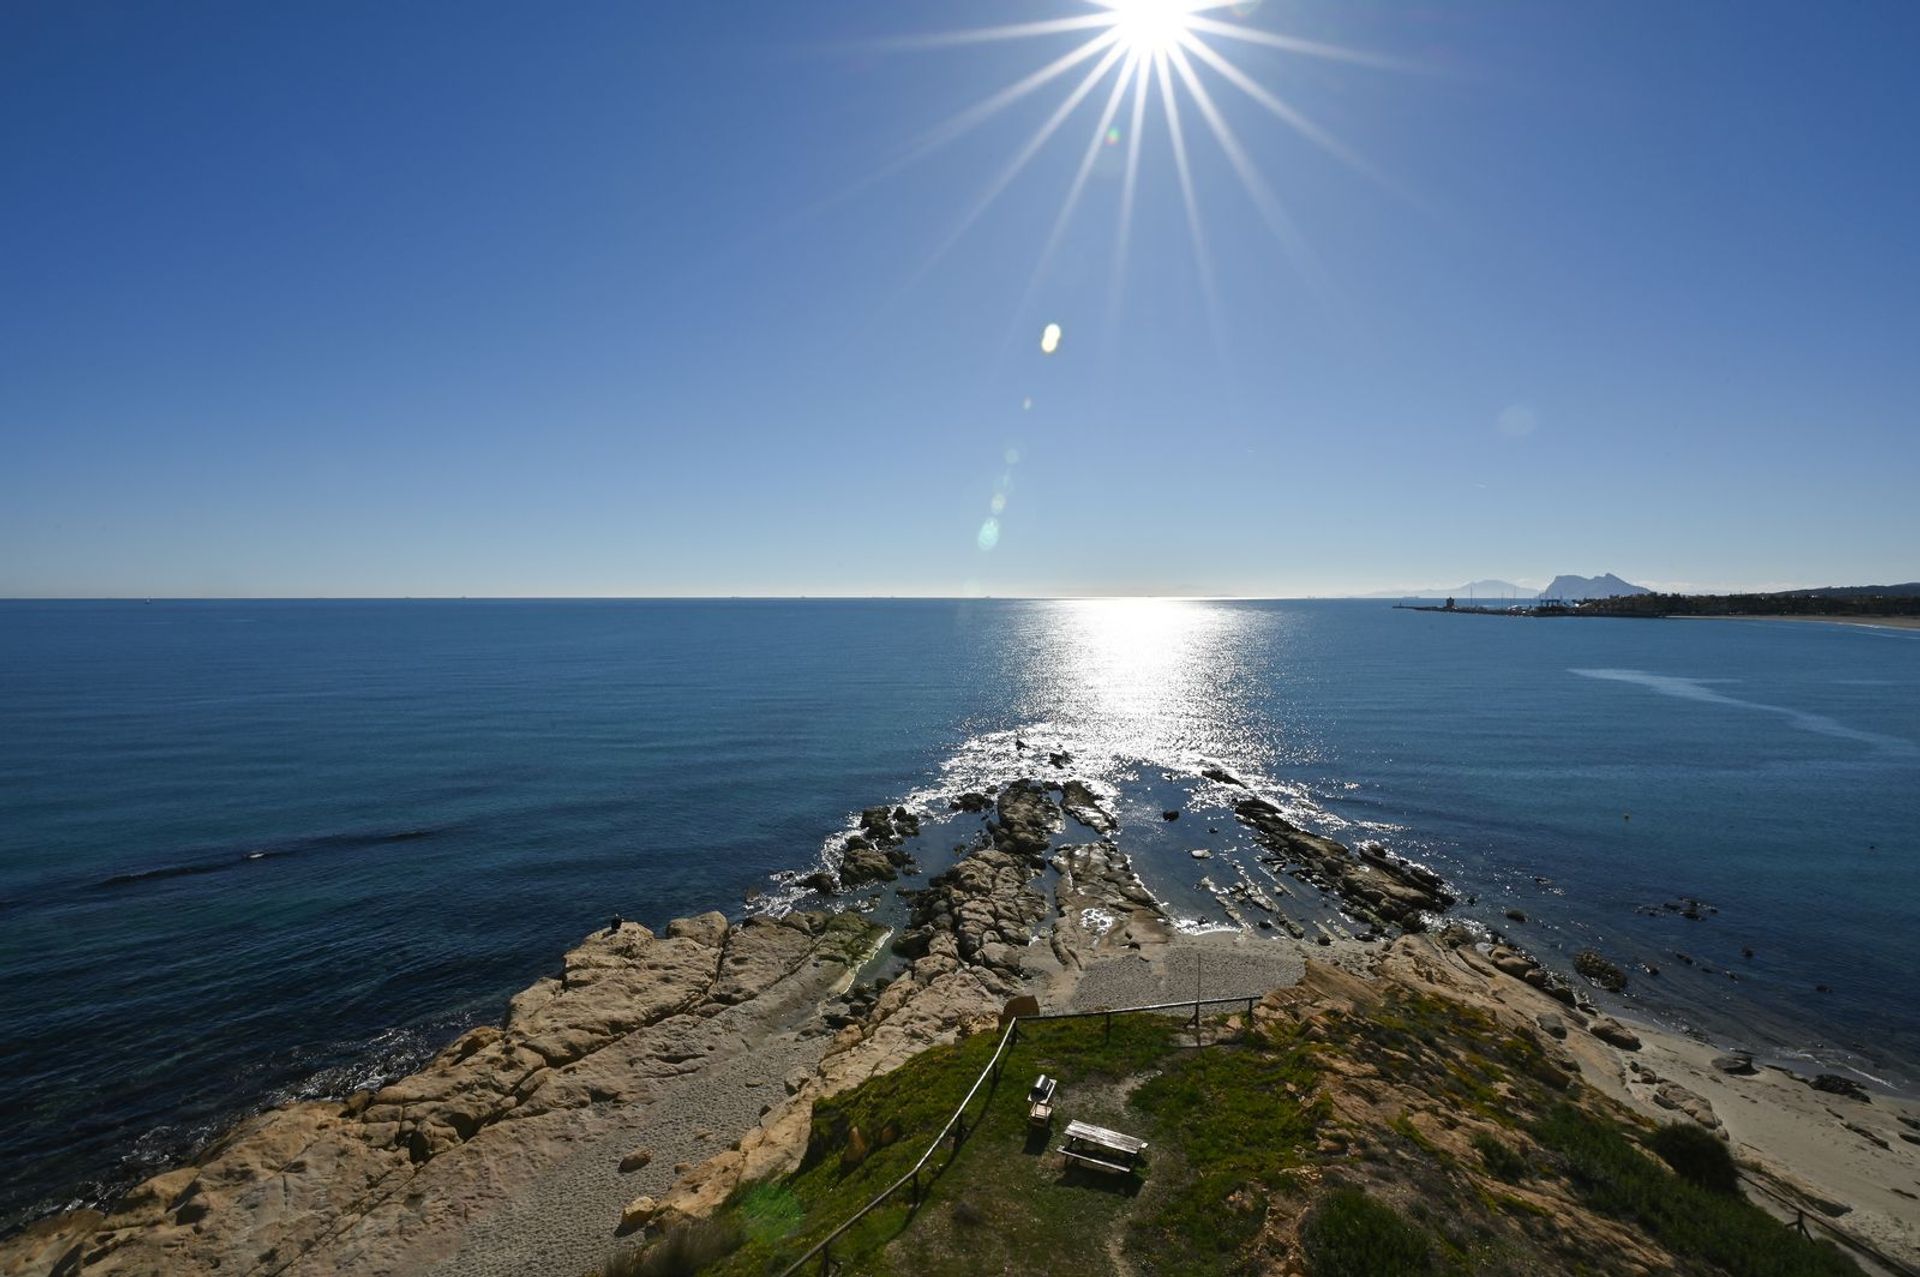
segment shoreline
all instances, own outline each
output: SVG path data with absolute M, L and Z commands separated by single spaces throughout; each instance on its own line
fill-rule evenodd
M 1692 614 L 1670 616 L 1664 619 L 1740 621 L 1780 621 L 1802 623 L 1823 623 L 1892 630 L 1920 630 L 1920 617 L 1907 616 L 1753 614 L 1723 615 Z
M 503 1020 L 468 1031 L 409 1078 L 343 1099 L 283 1105 L 242 1121 L 191 1162 L 143 1181 L 106 1212 L 80 1210 L 46 1218 L 0 1242 L 0 1275 L 52 1272 L 66 1258 L 88 1273 L 196 1271 L 211 1264 L 295 1275 L 349 1267 L 373 1273 L 576 1273 L 602 1261 L 624 1238 L 713 1212 L 741 1184 L 791 1169 L 805 1149 L 812 1104 L 996 1020 L 1010 998 L 1027 993 L 1048 1011 L 1175 1001 L 1189 993 L 1260 996 L 1300 981 L 1310 962 L 1404 983 L 1451 971 L 1448 986 L 1519 1015 L 1560 1017 L 1582 1031 L 1567 1039 L 1589 1081 L 1638 1112 L 1668 1120 L 1697 1101 L 1799 1201 L 1848 1204 L 1851 1225 L 1875 1244 L 1920 1261 L 1920 1195 L 1908 1204 L 1890 1169 L 1920 1156 L 1920 1140 L 1887 1123 L 1890 1116 L 1920 1129 L 1920 1103 L 1876 1092 L 1871 1103 L 1812 1087 L 1775 1067 L 1736 1076 L 1715 1070 L 1720 1049 L 1636 1016 L 1618 1044 L 1593 1036 L 1610 1023 L 1575 985 L 1533 962 L 1499 965 L 1500 943 L 1455 924 L 1443 943 L 1414 933 L 1453 900 L 1434 875 L 1389 855 L 1305 833 L 1246 789 L 1235 810 L 1262 846 L 1341 903 L 1362 934 L 1263 935 L 1255 928 L 1183 934 L 1111 841 L 1058 845 L 1070 813 L 1095 838 L 1118 825 L 1082 782 L 1008 784 L 976 843 L 910 899 L 910 923 L 895 936 L 865 920 L 841 881 L 841 912 L 677 919 L 657 934 L 636 924 L 592 935 L 566 955 L 563 972 L 515 995 Z M 862 837 L 878 855 L 908 819 L 872 808 Z M 1218 893 L 1268 911 L 1245 886 Z

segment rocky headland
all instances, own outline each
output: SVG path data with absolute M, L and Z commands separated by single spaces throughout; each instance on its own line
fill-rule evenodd
M 1801 1084 L 1774 1071 L 1732 1067 L 1711 1047 L 1599 1014 L 1582 991 L 1520 950 L 1445 922 L 1454 895 L 1435 873 L 1370 845 L 1355 848 L 1299 828 L 1276 805 L 1247 791 L 1231 804 L 1276 877 L 1257 883 L 1244 872 L 1218 894 L 1258 919 L 1281 918 L 1294 940 L 1261 938 L 1253 921 L 1236 934 L 1180 935 L 1121 847 L 1113 808 L 1086 782 L 1049 777 L 961 795 L 951 809 L 982 821 L 950 866 L 904 894 L 904 921 L 891 938 L 857 911 L 679 919 L 657 933 L 633 923 L 595 934 L 566 955 L 561 972 L 515 995 L 502 1022 L 468 1031 L 411 1078 L 339 1101 L 292 1104 L 245 1121 L 194 1162 L 141 1183 L 108 1210 L 61 1214 L 0 1243 L 0 1274 L 582 1274 L 610 1254 L 714 1215 L 745 1186 L 792 1176 L 807 1158 L 817 1109 L 937 1047 L 994 1027 L 1009 1007 L 1089 1009 L 1178 1000 L 1205 978 L 1207 995 L 1263 997 L 1300 979 L 1308 952 L 1322 960 L 1304 993 L 1266 1001 L 1261 1016 L 1365 1013 L 1385 984 L 1448 996 L 1538 1040 L 1553 1069 L 1650 1118 L 1693 1121 L 1731 1143 L 1781 1195 L 1894 1253 L 1919 1258 L 1920 1119 L 1903 1106 Z M 870 807 L 809 886 L 827 896 L 909 871 L 922 816 L 902 807 Z M 1274 909 L 1282 875 L 1328 893 L 1360 936 L 1307 931 Z M 1097 837 L 1068 841 L 1069 819 Z M 1233 776 L 1209 771 L 1207 779 L 1244 790 Z

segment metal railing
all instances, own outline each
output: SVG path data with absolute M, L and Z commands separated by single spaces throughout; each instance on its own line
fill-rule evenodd
M 1810 1213 L 1805 1202 L 1783 1191 L 1764 1176 L 1753 1174 L 1742 1167 L 1739 1177 L 1751 1188 L 1757 1190 L 1772 1202 L 1778 1210 L 1793 1213 L 1793 1222 L 1787 1225 L 1804 1238 L 1814 1240 L 1809 1223 L 1821 1230 L 1842 1249 L 1852 1251 L 1857 1259 L 1862 1259 L 1893 1277 L 1920 1277 L 1913 1267 L 1885 1253 L 1865 1238 L 1823 1217 L 1816 1211 Z
M 1021 1022 L 1105 1017 L 1108 1036 L 1114 1015 L 1178 1010 L 1192 1007 L 1192 1023 L 1198 1030 L 1201 1007 L 1222 1004 L 1246 1004 L 1249 1025 L 1259 996 L 1237 996 L 1191 999 L 1166 1003 L 1081 1011 L 1065 1011 L 1010 1017 L 993 1054 L 951 1116 L 910 1170 L 880 1190 L 878 1194 L 780 1273 L 780 1277 L 791 1277 L 818 1258 L 822 1274 L 832 1271 L 831 1245 L 871 1212 L 883 1205 L 904 1187 L 911 1187 L 911 1208 L 916 1210 L 922 1201 L 921 1172 L 951 1136 L 956 1154 L 968 1131 L 964 1118 L 967 1108 L 991 1075 L 997 1084 L 1002 1057 L 1017 1038 Z

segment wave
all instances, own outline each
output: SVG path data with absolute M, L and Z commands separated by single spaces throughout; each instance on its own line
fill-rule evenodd
M 1810 732 L 1874 745 L 1884 753 L 1905 757 L 1920 754 L 1920 747 L 1910 740 L 1854 728 L 1829 717 L 1788 707 L 1737 698 L 1716 690 L 1708 684 L 1737 682 L 1730 679 L 1698 679 L 1667 675 L 1632 669 L 1589 669 L 1575 668 L 1568 671 L 1576 675 L 1597 680 L 1635 684 L 1669 697 L 1754 710 L 1781 715 L 1794 727 Z
M 320 851 L 368 848 L 429 838 L 443 831 L 424 827 L 372 832 L 342 832 L 313 836 L 267 847 L 254 847 L 241 852 L 226 851 L 199 859 L 117 872 L 87 884 L 94 891 L 117 890 L 170 879 L 228 872 L 254 864 Z

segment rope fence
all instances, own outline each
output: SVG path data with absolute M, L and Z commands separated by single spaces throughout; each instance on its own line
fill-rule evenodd
M 1250 1025 L 1258 996 L 1237 996 L 1190 999 L 1175 1002 L 1083 1011 L 1065 1011 L 1010 1017 L 991 1057 L 949 1119 L 910 1170 L 880 1190 L 877 1195 L 780 1273 L 780 1277 L 791 1277 L 818 1259 L 821 1274 L 832 1272 L 831 1245 L 857 1223 L 906 1188 L 910 1191 L 910 1208 L 917 1209 L 924 1199 L 920 1176 L 936 1152 L 951 1138 L 953 1152 L 957 1153 L 969 1129 L 965 1117 L 968 1108 L 990 1077 L 997 1084 L 1003 1057 L 1014 1042 L 1022 1022 L 1104 1018 L 1109 1037 L 1113 1016 L 1118 1015 L 1192 1009 L 1192 1023 L 1197 1033 L 1202 1007 L 1222 1004 L 1245 1005 Z

